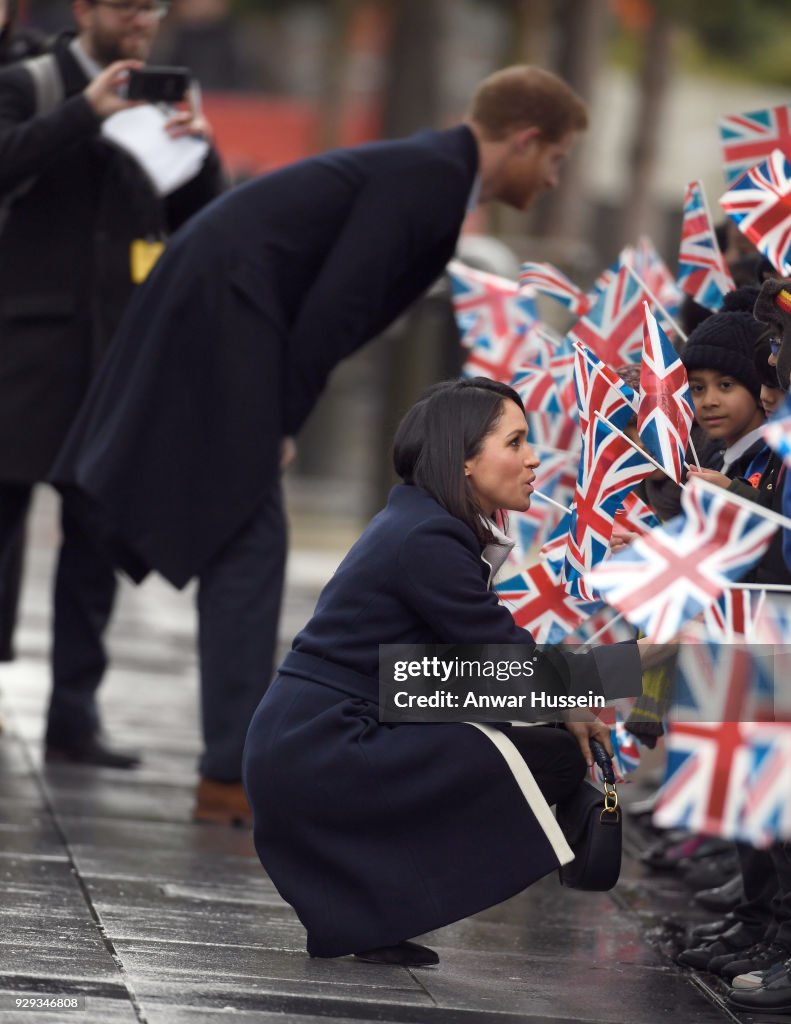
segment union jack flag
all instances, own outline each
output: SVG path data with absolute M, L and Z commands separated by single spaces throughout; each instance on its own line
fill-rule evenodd
M 763 435 L 768 445 L 781 456 L 786 466 L 791 467 L 791 396 L 787 396 L 782 405 L 763 428 Z
M 540 549 L 538 555 L 539 559 L 547 564 L 550 570 L 558 580 L 561 580 L 562 571 L 567 543 L 568 531 L 564 516 L 551 533 Z
M 550 362 L 548 368 L 554 379 L 561 403 L 567 416 L 577 422 L 577 407 L 574 377 L 574 370 L 576 354 L 575 349 L 567 335 L 562 341 Z
M 751 788 L 756 782 L 755 739 L 763 733 L 771 689 L 759 665 L 744 645 L 708 641 L 681 644 L 673 702 L 666 738 L 668 758 L 666 779 L 660 791 L 654 818 L 655 824 L 665 827 L 679 826 L 724 837 L 753 839 L 745 835 L 745 817 Z M 686 629 L 682 638 L 698 639 L 699 631 Z
M 595 635 L 595 646 L 617 643 L 636 639 L 637 631 L 609 608 L 605 606 L 603 610 L 594 614 L 575 630 L 575 636 L 582 642 L 590 641 Z
M 534 290 L 550 296 L 563 305 L 576 315 L 581 317 L 590 307 L 591 301 L 584 291 L 576 286 L 565 274 L 552 264 L 527 262 L 522 264 L 519 276 L 520 287 Z
M 500 598 L 509 608 L 517 625 L 529 631 L 537 643 L 557 643 L 572 631 L 601 604 L 589 605 L 578 600 L 567 593 L 555 573 L 545 563 L 539 563 L 524 572 L 496 584 L 494 588 Z
M 791 648 L 791 598 L 784 599 L 779 596 L 770 594 L 756 611 L 754 625 L 754 638 L 756 643 L 778 648 L 787 647 Z M 791 681 L 791 671 L 787 675 Z
M 558 415 L 543 413 L 533 413 L 527 412 L 528 438 L 531 445 L 538 449 L 546 448 L 571 452 L 578 452 L 580 447 L 579 426 L 565 414 Z M 576 477 L 574 472 L 571 482 L 572 486 Z
M 759 661 L 773 678 L 774 686 L 774 716 L 776 720 L 791 721 L 791 596 L 774 593 L 762 593 L 763 601 L 759 601 L 754 613 L 752 633 L 749 639 Z
M 641 756 L 638 744 L 634 736 L 626 730 L 622 713 L 617 708 L 615 725 L 612 731 L 612 739 L 617 765 L 623 777 L 637 770 L 640 764 Z
M 587 431 L 590 420 L 594 413 L 598 412 L 619 429 L 623 430 L 633 417 L 637 406 L 637 397 L 632 388 L 582 344 L 578 344 L 575 349 L 574 364 L 574 382 L 579 423 L 583 433 Z
M 738 722 L 772 719 L 773 683 L 770 675 L 754 657 L 744 640 L 725 643 L 708 635 L 704 625 L 696 622 L 688 625 L 681 632 L 678 661 L 670 711 L 668 717 L 670 721 L 691 722 L 731 721 Z
M 551 361 L 561 347 L 563 340 L 561 336 L 548 325 L 539 320 L 537 320 L 528 327 L 522 352 L 522 359 L 525 365 L 531 365 L 544 369 L 548 369 Z
M 645 235 L 639 237 L 632 264 L 637 275 L 645 284 L 647 288 L 665 308 L 671 316 L 675 316 L 680 308 L 683 294 L 667 266 L 655 248 L 650 238 Z
M 565 413 L 553 374 L 545 369 L 523 365 L 519 367 L 511 381 L 511 386 L 518 392 L 527 413 L 545 413 L 559 415 Z
M 791 276 L 791 164 L 780 150 L 775 149 L 768 159 L 747 171 L 719 201 L 723 209 L 739 228 L 783 275 Z
M 695 412 L 685 368 L 662 328 L 657 322 L 646 302 L 643 350 L 640 378 L 640 396 L 637 419 L 638 433 L 646 449 L 676 482 L 680 484 L 689 435 Z
M 791 105 L 784 105 L 748 113 L 729 115 L 720 119 L 719 128 L 724 159 L 726 182 L 729 186 L 760 161 L 768 156 L 777 148 L 791 158 Z
M 657 643 L 668 642 L 677 634 L 681 626 L 713 603 L 729 583 L 743 576 L 766 550 L 776 526 L 744 503 L 735 500 L 725 491 L 694 477 L 686 483 L 681 500 L 681 514 L 620 550 L 605 563 L 596 566 L 588 575 L 587 584 L 608 603 L 622 612 L 626 619 Z
M 754 637 L 755 621 L 759 615 L 764 596 L 763 592 L 752 592 L 744 589 L 728 588 L 717 598 L 716 602 L 704 611 L 703 623 L 707 633 L 711 639 L 721 643 L 731 643 Z
M 682 232 L 679 254 L 679 283 L 684 292 L 698 303 L 713 311 L 721 309 L 724 295 L 733 290 L 735 285 L 720 250 L 711 220 L 702 183 L 694 180 L 687 185 L 684 198 Z
M 546 399 L 549 411 L 527 411 L 528 435 L 531 443 L 537 447 L 546 447 L 566 451 L 578 451 L 580 445 L 573 377 L 574 351 L 565 337 L 549 361 L 546 368 L 555 386 L 554 393 L 549 386 L 548 378 L 541 378 L 532 373 L 520 382 L 528 386 L 532 383 L 537 387 L 546 387 Z M 530 395 L 531 404 L 535 404 L 539 397 Z M 526 368 L 520 367 L 516 374 L 520 373 Z
M 617 366 L 639 360 L 642 346 L 642 329 L 643 325 L 642 302 L 650 298 L 630 273 L 628 267 L 622 265 L 611 281 L 589 310 L 568 332 L 572 342 L 579 342 L 591 350 L 608 365 Z
M 626 526 L 635 533 L 646 533 L 660 525 L 660 521 L 652 507 L 641 499 L 633 492 L 625 496 L 619 514 Z
M 625 416 L 632 417 L 631 408 L 624 404 L 622 409 L 614 411 L 608 423 L 592 416 L 584 435 L 573 508 L 571 515 L 563 576 L 570 592 L 582 598 L 591 599 L 595 593 L 582 576 L 608 556 L 615 514 L 625 495 L 654 470 L 653 466 L 625 439 L 613 431 L 611 424 L 620 429 Z
M 614 755 L 612 759 L 617 783 L 623 783 L 627 775 L 635 771 L 639 767 L 641 757 L 638 745 L 634 737 L 626 730 L 623 718 L 619 709 L 605 709 L 614 711 L 614 721 L 610 721 L 610 737 Z M 595 762 L 590 771 L 593 781 L 603 784 L 604 778 L 599 765 Z M 600 713 L 597 717 L 604 719 Z
M 660 789 L 652 823 L 661 828 L 681 828 L 692 832 L 733 838 L 738 834 L 744 803 L 744 790 L 749 770 L 750 752 L 743 725 L 738 722 L 701 722 L 697 723 L 671 723 L 666 730 L 665 741 L 667 756 L 665 779 Z
M 523 353 L 528 346 L 526 336 L 529 328 L 538 318 L 534 302 L 528 295 L 520 295 L 516 282 L 472 268 L 457 260 L 452 260 L 447 269 L 450 278 L 455 315 L 462 337 L 462 345 L 471 351 L 463 370 L 466 376 L 481 375 L 506 382 L 510 380 L 516 367 L 523 361 Z
M 599 274 L 587 295 L 591 306 L 595 304 L 598 299 L 608 288 L 621 269 L 627 266 L 634 267 L 636 256 L 633 246 L 624 246 L 614 263 Z
M 777 840 L 791 840 L 791 742 L 791 725 L 787 722 L 765 723 L 747 723 L 744 727 L 750 742 L 746 786 L 744 794 L 744 808 L 736 838 L 757 847 L 765 847 Z

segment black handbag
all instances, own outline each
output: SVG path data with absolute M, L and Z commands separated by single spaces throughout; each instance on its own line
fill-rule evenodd
M 590 891 L 606 891 L 613 888 L 620 874 L 622 850 L 622 824 L 612 762 L 602 745 L 591 740 L 591 749 L 596 761 L 601 767 L 604 779 L 604 792 L 586 781 L 582 783 L 576 793 L 568 800 L 558 804 L 556 811 L 558 822 L 575 856 L 573 861 L 559 869 L 560 883 L 568 887 Z

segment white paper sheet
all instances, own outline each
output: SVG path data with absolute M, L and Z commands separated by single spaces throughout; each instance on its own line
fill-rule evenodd
M 205 139 L 189 136 L 173 139 L 169 137 L 164 128 L 170 116 L 157 106 L 147 104 L 118 112 L 105 120 L 102 126 L 102 133 L 107 139 L 127 152 L 137 161 L 150 178 L 153 186 L 160 196 L 168 195 L 197 175 L 210 148 Z

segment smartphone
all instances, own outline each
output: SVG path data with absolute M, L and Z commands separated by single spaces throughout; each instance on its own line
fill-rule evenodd
M 125 97 L 130 100 L 138 100 L 153 103 L 176 103 L 184 99 L 190 83 L 191 74 L 188 68 L 182 67 L 153 66 L 130 70 Z

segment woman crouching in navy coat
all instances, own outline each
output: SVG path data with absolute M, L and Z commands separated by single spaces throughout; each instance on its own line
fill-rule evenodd
M 387 724 L 378 720 L 378 644 L 534 644 L 490 588 L 491 577 L 508 553 L 493 519 L 498 509 L 527 510 L 538 460 L 528 443 L 524 410 L 517 393 L 502 383 L 476 378 L 437 385 L 406 415 L 395 438 L 394 463 L 404 483 L 392 489 L 387 506 L 373 519 L 322 592 L 314 616 L 298 636 L 251 722 L 244 757 L 244 782 L 253 811 L 255 847 L 268 875 L 307 929 L 307 949 L 312 956 L 335 957 L 352 953 L 365 960 L 414 966 L 438 963 L 436 952 L 404 940 L 438 928 L 507 899 L 574 857 L 549 807 L 573 794 L 585 775 L 591 735 L 611 750 L 608 729 L 596 721 L 524 728 L 463 723 Z M 638 649 L 630 643 L 595 650 L 598 672 L 641 673 Z

